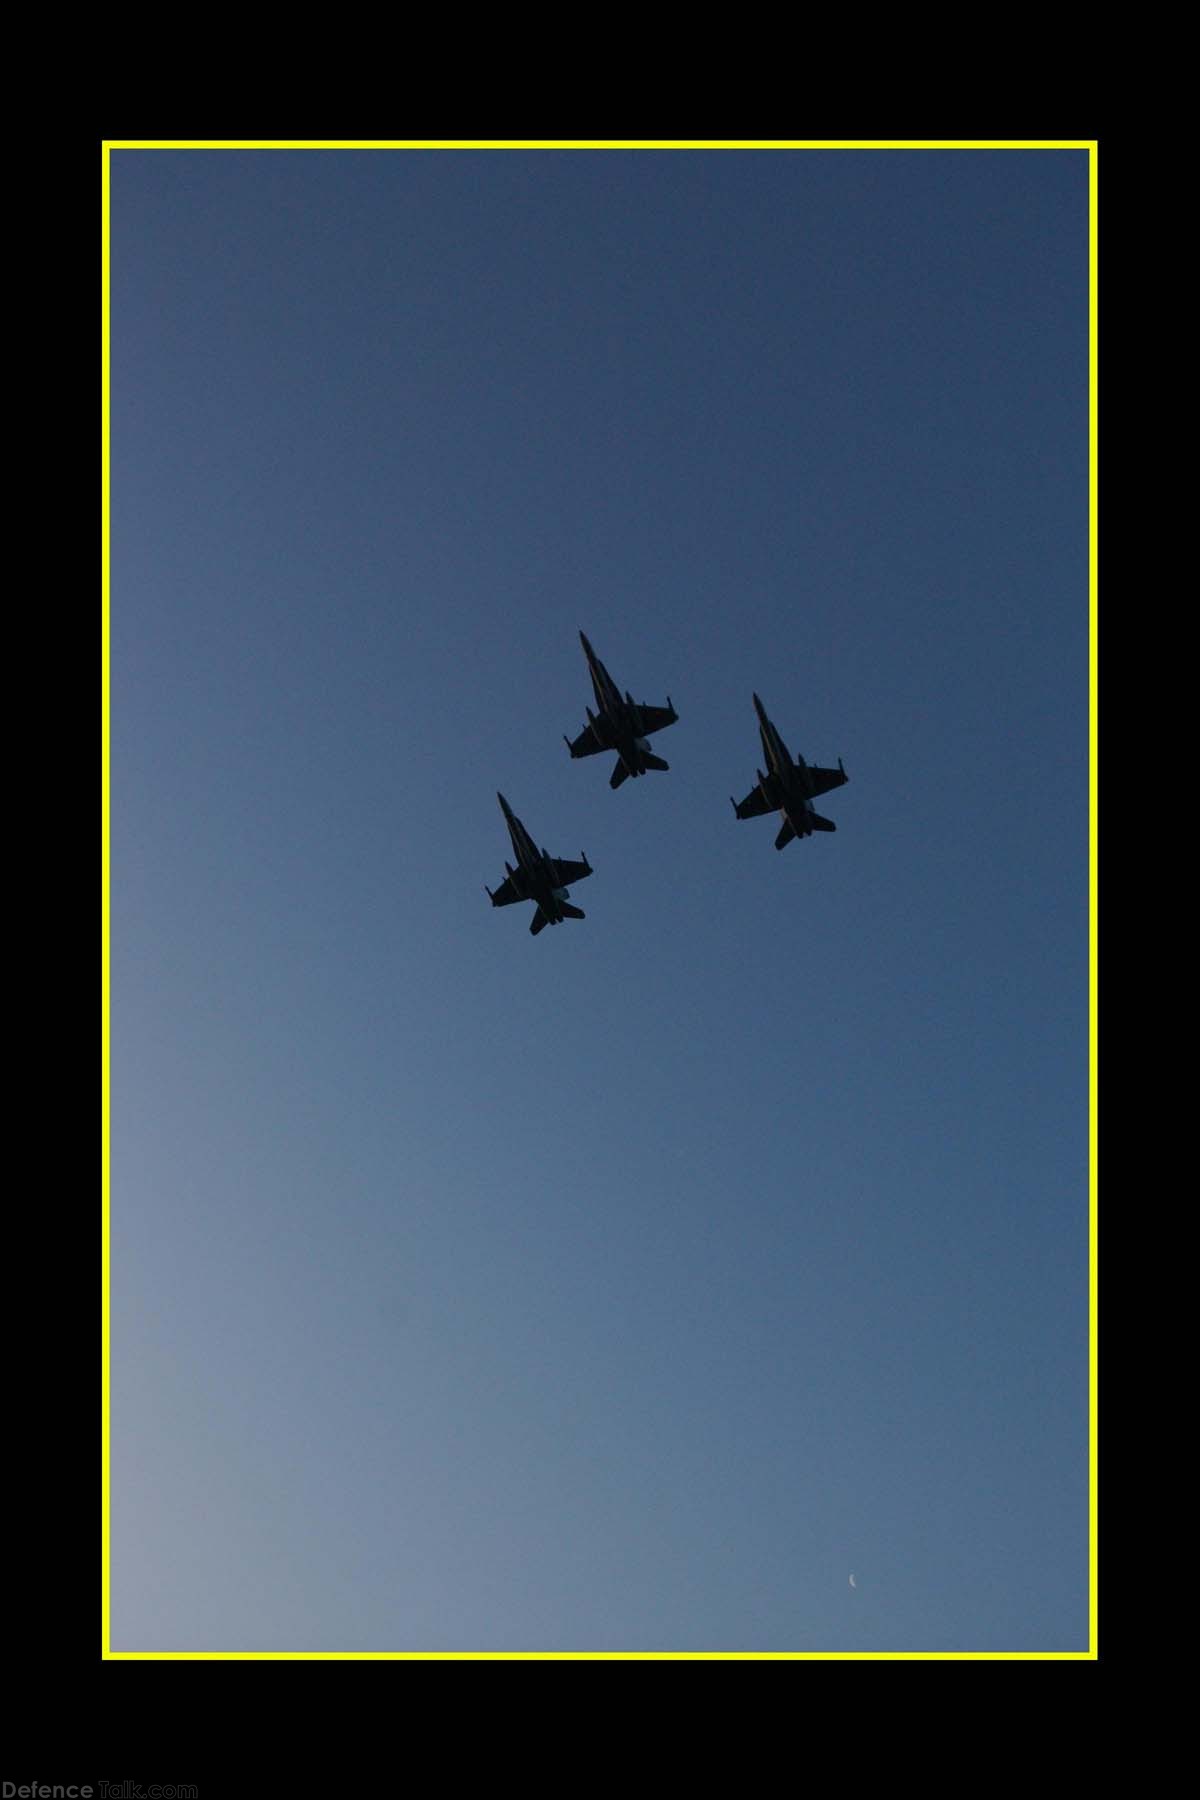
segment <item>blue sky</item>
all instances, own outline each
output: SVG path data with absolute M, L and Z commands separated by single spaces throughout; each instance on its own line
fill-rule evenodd
M 113 1647 L 118 1650 L 1075 1651 L 1087 1648 L 1087 156 L 1082 152 L 119 152 L 112 153 Z M 653 742 L 671 770 L 609 791 L 606 760 L 568 758 L 591 697 L 579 629 L 638 700 L 675 702 L 680 721 Z M 753 690 L 792 749 L 850 775 L 822 805 L 839 830 L 774 851 L 775 822 L 733 818 L 761 762 Z M 510 848 L 496 789 L 554 855 L 591 858 L 584 921 L 529 937 L 529 909 L 488 906 Z

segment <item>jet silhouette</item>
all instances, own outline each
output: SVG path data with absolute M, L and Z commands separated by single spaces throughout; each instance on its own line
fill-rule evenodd
M 667 771 L 669 764 L 650 752 L 645 738 L 675 722 L 678 717 L 669 698 L 665 708 L 635 703 L 627 689 L 624 699 L 584 633 L 580 631 L 598 709 L 597 715 L 587 708 L 588 725 L 574 741 L 564 738 L 573 759 L 615 749 L 619 759 L 610 777 L 610 786 L 615 790 L 630 776 L 638 776 L 650 770 Z
M 506 878 L 495 892 L 484 886 L 493 906 L 502 906 L 526 900 L 534 901 L 537 909 L 529 930 L 536 936 L 547 924 L 556 924 L 567 918 L 582 919 L 585 912 L 568 902 L 568 883 L 578 881 L 594 873 L 584 853 L 581 863 L 551 858 L 544 848 L 539 852 L 526 829 L 512 811 L 503 795 L 498 793 L 498 799 L 508 825 L 517 862 L 515 869 L 506 862 Z
M 784 822 L 775 840 L 775 849 L 780 850 L 794 838 L 808 836 L 815 830 L 831 832 L 836 830 L 836 824 L 815 812 L 811 800 L 848 781 L 840 758 L 837 770 L 807 764 L 801 755 L 793 759 L 778 732 L 767 716 L 758 694 L 753 695 L 768 772 L 756 771 L 758 783 L 740 804 L 730 798 L 738 819 L 747 819 L 779 810 Z

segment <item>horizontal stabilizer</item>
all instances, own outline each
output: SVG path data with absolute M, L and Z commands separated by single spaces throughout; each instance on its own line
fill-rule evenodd
M 797 835 L 789 821 L 785 822 L 778 834 L 775 843 L 775 848 L 780 851 Z
M 610 778 L 610 787 L 615 790 L 628 778 L 629 771 L 624 762 L 618 762 Z
M 809 823 L 814 829 L 830 832 L 837 830 L 836 823 L 813 812 L 809 816 Z
M 575 919 L 582 919 L 586 916 L 584 911 L 576 906 L 564 901 L 560 901 L 560 910 L 565 917 Z
M 547 916 L 539 907 L 530 926 L 530 931 L 532 935 L 537 935 L 550 921 Z
M 642 759 L 644 769 L 666 771 L 670 768 L 667 762 L 658 756 L 645 752 Z

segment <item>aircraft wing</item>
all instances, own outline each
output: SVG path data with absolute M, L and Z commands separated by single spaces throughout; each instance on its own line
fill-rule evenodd
M 756 785 L 741 803 L 735 803 L 736 815 L 740 820 L 764 815 L 778 809 L 764 797 L 760 784 Z
M 556 886 L 565 887 L 584 879 L 593 872 L 591 866 L 585 862 L 554 859 Z
M 812 787 L 812 796 L 817 797 L 847 782 L 848 778 L 841 768 L 833 769 L 825 768 L 815 765 L 808 765 L 808 772 Z
M 515 891 L 511 879 L 506 877 L 503 883 L 495 890 L 490 892 L 492 906 L 500 906 L 515 903 L 523 897 Z
M 570 753 L 573 758 L 582 757 L 598 753 L 606 747 L 599 742 L 589 724 L 575 740 L 569 742 Z
M 640 704 L 638 710 L 642 723 L 643 732 L 648 735 L 658 731 L 675 722 L 678 716 L 672 707 L 657 707 Z

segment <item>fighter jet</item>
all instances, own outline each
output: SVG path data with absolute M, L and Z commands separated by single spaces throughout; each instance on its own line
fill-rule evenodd
M 585 912 L 568 902 L 568 883 L 578 881 L 594 873 L 584 853 L 582 862 L 565 861 L 552 858 L 544 848 L 539 852 L 522 823 L 512 811 L 503 795 L 498 793 L 498 799 L 508 825 L 517 862 L 515 869 L 506 862 L 506 878 L 495 892 L 484 886 L 494 907 L 532 899 L 536 904 L 535 916 L 530 926 L 531 934 L 536 935 L 548 924 L 556 924 L 567 918 L 582 919 Z
M 668 763 L 650 752 L 646 740 L 649 735 L 675 722 L 678 716 L 669 697 L 665 708 L 635 703 L 629 690 L 622 697 L 603 664 L 595 654 L 585 634 L 581 631 L 580 636 L 587 660 L 599 714 L 587 708 L 588 725 L 574 741 L 564 738 L 572 757 L 577 758 L 616 749 L 619 759 L 610 777 L 610 787 L 616 789 L 630 776 L 638 776 L 652 769 L 666 772 Z
M 774 843 L 779 851 L 795 837 L 804 837 L 816 830 L 833 832 L 837 825 L 815 812 L 811 800 L 848 781 L 840 758 L 837 770 L 806 764 L 802 756 L 793 759 L 778 732 L 766 715 L 762 702 L 757 694 L 753 695 L 768 772 L 757 771 L 758 783 L 740 804 L 730 798 L 738 819 L 747 819 L 779 810 L 784 822 Z

